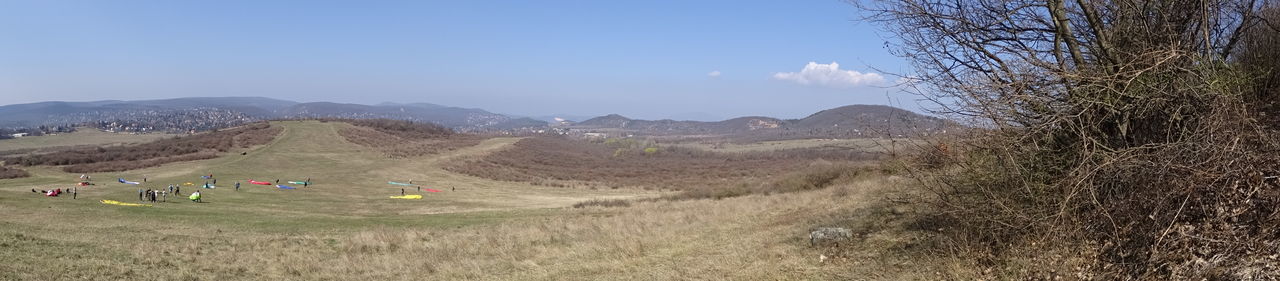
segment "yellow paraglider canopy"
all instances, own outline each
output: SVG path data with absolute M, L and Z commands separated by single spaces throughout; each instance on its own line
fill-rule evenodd
M 397 199 L 421 199 L 423 198 L 422 195 L 418 195 L 414 194 L 416 195 L 410 195 L 394 196 L 390 196 L 390 198 Z
M 101 203 L 106 204 L 125 206 L 144 207 L 150 207 L 153 205 L 146 204 L 130 203 L 122 202 L 114 200 L 101 200 Z

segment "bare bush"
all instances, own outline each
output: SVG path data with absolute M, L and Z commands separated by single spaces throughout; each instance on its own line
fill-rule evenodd
M 42 165 L 71 165 L 63 168 L 65 171 L 77 173 L 92 172 L 122 171 L 156 166 L 167 163 L 212 158 L 221 152 L 226 152 L 234 148 L 245 148 L 268 143 L 283 130 L 263 122 L 247 125 L 241 127 L 161 140 L 135 145 L 82 148 L 66 150 L 45 154 L 18 156 L 5 159 L 6 163 L 29 166 Z
M 876 20 L 899 37 L 898 52 L 917 67 L 906 87 L 937 104 L 937 110 L 975 126 L 968 136 L 947 142 L 948 152 L 928 151 L 911 171 L 920 182 L 935 192 L 940 217 L 949 223 L 953 240 L 990 254 L 988 264 L 1011 258 L 1014 245 L 1046 245 L 1081 248 L 1095 259 L 1088 273 L 1107 279 L 1241 279 L 1280 278 L 1266 266 L 1277 262 L 1257 248 L 1273 249 L 1280 239 L 1275 229 L 1279 219 L 1268 205 L 1280 201 L 1276 182 L 1263 180 L 1280 172 L 1275 154 L 1280 151 L 1274 123 L 1276 88 L 1275 37 L 1274 2 L 1245 0 L 1108 2 L 1104 1 L 967 1 L 901 0 L 863 4 Z
M 384 133 L 407 139 L 427 139 L 445 137 L 455 134 L 453 130 L 433 123 L 417 122 L 401 120 L 385 119 L 332 119 L 327 121 L 336 121 L 349 123 L 357 126 L 371 128 Z
M 419 123 L 407 121 L 383 119 L 325 119 L 321 121 L 347 122 L 355 126 L 339 130 L 339 134 L 348 141 L 359 145 L 378 149 L 389 157 L 402 158 L 436 154 L 442 152 L 475 145 L 485 138 L 467 134 L 457 134 L 447 128 L 431 123 Z
M 581 202 L 573 204 L 573 208 L 600 207 L 608 208 L 611 207 L 627 207 L 631 205 L 630 201 L 626 200 L 618 199 L 607 200 L 599 199 L 594 199 L 586 201 Z
M 24 170 L 15 168 L 0 166 L 0 179 L 6 179 L 23 178 L 28 177 L 31 175 Z

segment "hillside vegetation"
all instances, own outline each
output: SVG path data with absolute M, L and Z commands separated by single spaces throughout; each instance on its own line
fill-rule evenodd
M 477 144 L 485 138 L 479 136 L 466 134 L 457 134 L 452 130 L 436 124 L 398 120 L 384 119 L 320 119 L 324 122 L 345 122 L 355 126 L 339 129 L 339 134 L 348 141 L 363 146 L 377 149 L 389 157 L 401 158 L 431 155 Z
M 4 159 L 6 163 L 28 166 L 44 165 L 65 166 L 63 170 L 73 173 L 104 172 L 124 171 L 161 165 L 166 163 L 215 158 L 220 153 L 227 152 L 234 148 L 246 148 L 270 142 L 282 130 L 265 123 L 256 123 L 236 128 L 154 141 L 142 144 L 72 149 L 43 154 L 17 156 Z
M 937 204 L 928 221 L 942 231 L 941 244 L 956 258 L 972 260 L 991 274 L 973 279 L 1226 280 L 1280 280 L 1276 245 L 1280 245 L 1280 184 L 1274 179 L 1280 171 L 1280 105 L 1280 8 L 1275 1 L 1232 0 L 1131 2 L 1065 1 L 984 1 L 950 2 L 903 0 L 860 2 L 874 19 L 903 41 L 894 47 L 917 67 L 910 88 L 938 105 L 938 109 L 979 127 L 955 138 L 935 140 L 911 167 L 913 176 L 936 196 L 921 198 Z
M 530 182 L 549 186 L 631 187 L 687 191 L 699 190 L 707 194 L 699 197 L 716 197 L 740 195 L 741 188 L 774 182 L 772 178 L 803 171 L 812 174 L 836 163 L 856 163 L 877 159 L 880 154 L 844 149 L 791 149 L 762 152 L 720 153 L 675 146 L 660 146 L 635 139 L 613 139 L 597 142 L 556 137 L 524 138 L 511 149 L 497 152 L 483 158 L 459 163 L 448 167 L 452 171 L 498 180 Z
M 0 140 L 0 156 L 6 156 L 30 153 L 46 153 L 61 150 L 88 147 L 145 143 L 166 138 L 175 137 L 179 135 L 158 133 L 140 134 L 106 132 L 89 128 L 78 128 L 75 132 L 38 136 L 31 136 L 19 138 Z
M 649 135 L 681 136 L 700 135 L 730 136 L 745 142 L 786 139 L 825 138 L 915 137 L 941 133 L 955 124 L 943 119 L 888 106 L 878 105 L 850 105 L 820 111 L 801 119 L 789 120 L 760 116 L 742 117 L 713 122 L 664 120 L 645 120 L 633 119 L 614 114 L 593 118 L 574 124 L 573 128 L 588 130 L 619 131 Z
M 11 167 L 0 166 L 0 179 L 8 179 L 29 177 L 31 175 L 24 170 Z

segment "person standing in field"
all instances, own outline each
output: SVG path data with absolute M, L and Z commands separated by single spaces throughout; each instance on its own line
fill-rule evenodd
M 140 202 L 143 201 L 144 201 L 143 198 L 145 192 L 144 189 L 139 189 L 138 192 L 138 197 Z
M 237 182 L 233 185 L 235 186 L 235 190 L 238 191 L 240 188 L 240 184 L 241 183 Z

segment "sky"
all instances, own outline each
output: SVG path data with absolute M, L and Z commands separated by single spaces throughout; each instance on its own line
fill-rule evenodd
M 798 119 L 819 110 L 852 104 L 886 104 L 919 111 L 915 98 L 891 87 L 910 67 L 886 48 L 886 37 L 873 24 L 858 21 L 858 9 L 840 0 L 743 1 L 698 0 L 654 1 L 381 1 L 95 0 L 0 1 L 0 104 L 58 101 L 125 100 L 207 96 L 260 96 L 305 102 L 322 101 L 370 104 L 385 102 L 424 102 L 524 116 L 621 114 L 632 118 L 713 120 L 753 115 Z

